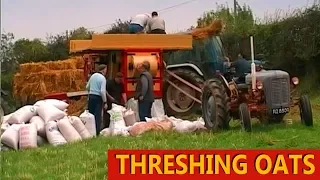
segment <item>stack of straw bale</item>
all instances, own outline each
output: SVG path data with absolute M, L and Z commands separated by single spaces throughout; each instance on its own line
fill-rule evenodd
M 20 64 L 20 72 L 15 74 L 13 82 L 14 96 L 18 99 L 23 103 L 27 103 L 28 100 L 36 101 L 43 98 L 47 95 L 53 93 L 69 92 L 80 91 L 85 89 L 85 82 L 83 68 L 84 64 L 83 60 L 79 57 L 69 59 L 65 60 L 44 62 L 32 63 Z

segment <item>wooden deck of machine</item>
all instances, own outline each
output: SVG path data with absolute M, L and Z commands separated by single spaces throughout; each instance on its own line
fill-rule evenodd
M 126 50 L 133 49 L 137 50 L 142 49 L 154 49 L 169 50 L 173 50 L 192 49 L 192 35 L 164 34 L 97 34 L 93 35 L 91 40 L 70 40 L 70 53 L 78 53 L 88 51 L 92 51 L 115 50 Z

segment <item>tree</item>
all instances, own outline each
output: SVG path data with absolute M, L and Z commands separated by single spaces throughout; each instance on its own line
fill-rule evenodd
M 39 39 L 32 39 L 34 40 L 24 39 L 25 38 L 17 40 L 14 44 L 14 48 L 13 49 L 15 58 L 20 64 L 32 61 L 33 62 L 37 62 L 42 61 L 49 60 L 49 52 L 47 48 L 43 42 Z
M 76 29 L 71 31 L 70 34 L 70 38 L 68 39 L 73 40 L 83 40 L 90 39 L 92 38 L 92 34 L 94 33 L 93 31 L 89 31 L 89 30 L 83 27 L 78 28 Z
M 113 24 L 112 24 L 111 28 L 110 28 L 103 33 L 106 34 L 125 34 L 129 33 L 129 27 L 131 20 L 129 21 L 123 21 L 120 19 L 119 19 Z
M 13 49 L 14 45 L 13 40 L 14 40 L 14 36 L 13 33 L 5 33 L 7 34 L 2 34 L 1 39 L 0 56 L 1 64 L 2 62 L 1 72 L 4 71 L 13 71 L 17 63 L 13 55 L 14 55 Z

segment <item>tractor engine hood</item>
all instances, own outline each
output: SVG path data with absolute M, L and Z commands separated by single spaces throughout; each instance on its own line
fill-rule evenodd
M 280 79 L 285 78 L 283 79 L 288 79 L 289 82 L 289 74 L 287 72 L 279 70 L 262 70 L 258 72 L 256 72 L 256 80 L 259 81 L 263 82 L 268 79 Z M 246 84 L 250 84 L 252 83 L 252 79 L 251 74 L 247 74 L 245 79 Z

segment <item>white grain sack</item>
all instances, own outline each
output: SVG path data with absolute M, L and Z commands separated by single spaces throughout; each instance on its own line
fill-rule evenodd
M 123 117 L 125 122 L 126 126 L 132 126 L 135 122 L 136 124 L 136 119 L 135 112 L 130 109 L 129 110 L 125 112 Z
M 57 125 L 59 130 L 64 137 L 67 141 L 67 142 L 71 142 L 78 141 L 82 139 L 80 135 L 77 131 L 72 125 L 68 118 L 66 117 L 57 122 Z
M 20 108 L 12 114 L 10 118 L 9 118 L 7 122 L 10 124 L 20 124 L 27 123 L 31 118 L 37 114 L 36 109 L 36 107 L 31 105 L 27 105 Z
M 40 136 L 45 137 L 46 135 L 45 127 L 45 123 L 43 119 L 39 116 L 35 116 L 31 118 L 30 121 L 31 124 L 35 124 L 37 128 L 37 132 Z
M 8 123 L 8 121 L 12 115 L 14 113 L 9 113 L 11 114 L 6 115 L 3 117 L 3 121 L 2 124 Z
M 92 136 L 96 136 L 96 131 L 95 118 L 93 114 L 89 113 L 88 109 L 87 111 L 86 109 L 79 117 L 84 124 L 86 128 L 90 133 Z
M 19 130 L 19 149 L 37 148 L 37 128 L 36 124 L 24 124 L 26 125 L 22 125 Z
M 51 121 L 59 120 L 66 116 L 66 113 L 63 111 L 50 104 L 44 103 L 42 105 L 37 108 L 37 112 L 39 116 L 43 119 L 45 123 Z
M 69 119 L 72 125 L 80 135 L 82 139 L 87 139 L 93 137 L 90 133 L 86 128 L 85 126 L 79 117 L 75 116 L 70 116 Z
M 5 144 L 7 146 L 12 148 L 16 150 L 18 150 L 19 136 L 19 130 L 22 124 L 13 124 L 2 134 L 1 139 L 1 143 Z
M 70 104 L 68 104 L 65 102 L 60 100 L 54 99 L 44 99 L 46 100 L 41 100 L 36 102 L 34 105 L 39 107 L 45 103 L 48 104 L 52 105 L 59 109 L 63 111 L 66 110 L 69 105 Z
M 7 123 L 2 123 L 1 126 L 0 136 L 11 126 Z
M 124 107 L 114 104 L 112 104 L 112 109 L 107 112 L 110 114 L 110 123 L 109 128 L 113 129 L 116 128 L 122 128 L 126 127 L 125 121 L 124 120 L 123 115 L 126 109 Z
M 45 126 L 47 139 L 50 144 L 54 146 L 55 146 L 67 143 L 66 139 L 63 136 L 59 131 L 57 126 L 57 122 L 55 121 L 50 121 L 45 124 Z

